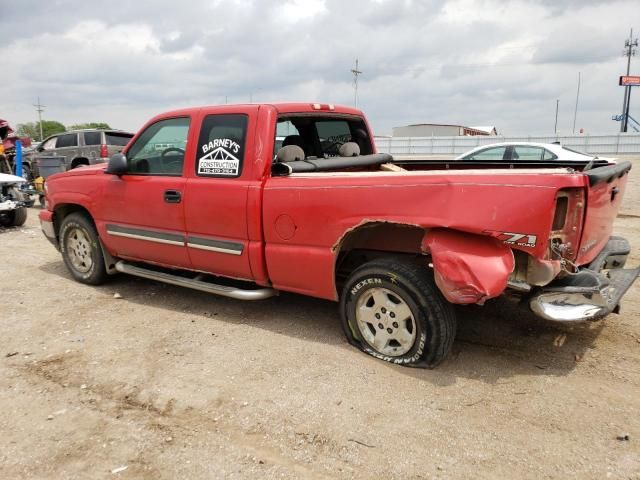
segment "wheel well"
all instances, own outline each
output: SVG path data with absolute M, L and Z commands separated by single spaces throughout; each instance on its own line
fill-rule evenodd
M 83 157 L 79 157 L 72 160 L 70 168 L 73 169 L 81 165 L 89 165 L 90 163 L 88 159 Z
M 65 217 L 73 213 L 80 213 L 84 215 L 96 226 L 91 215 L 87 209 L 79 205 L 75 204 L 62 204 L 55 207 L 53 219 L 54 225 L 54 229 L 57 236 L 59 231 L 60 226 Z
M 361 265 L 374 259 L 384 257 L 396 257 L 412 261 L 423 263 L 425 256 L 421 249 L 421 243 L 425 233 L 425 228 L 413 225 L 385 222 L 369 222 L 351 230 L 343 236 L 335 248 L 336 253 L 335 274 L 335 285 L 339 294 L 343 285 L 353 271 Z

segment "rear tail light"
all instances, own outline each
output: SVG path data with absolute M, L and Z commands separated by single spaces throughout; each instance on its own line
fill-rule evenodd
M 555 231 L 562 230 L 566 222 L 569 200 L 567 196 L 562 196 L 558 195 L 556 203 L 556 208 L 552 228 Z
M 559 191 L 557 196 L 550 241 L 551 241 L 552 258 L 560 259 L 560 257 L 571 260 L 576 258 L 583 225 L 585 209 L 585 191 L 581 188 L 567 188 Z
M 108 158 L 109 154 L 108 153 L 108 147 L 106 144 L 102 144 L 100 148 L 100 157 L 103 158 Z

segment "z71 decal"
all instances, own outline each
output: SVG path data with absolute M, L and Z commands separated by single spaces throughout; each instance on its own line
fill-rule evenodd
M 510 245 L 514 245 L 522 247 L 527 247 L 532 248 L 536 246 L 537 240 L 537 235 L 509 232 L 489 231 L 487 230 L 482 233 L 487 234 L 505 243 Z

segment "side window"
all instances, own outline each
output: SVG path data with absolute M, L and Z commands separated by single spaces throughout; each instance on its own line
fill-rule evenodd
M 235 178 L 241 175 L 245 151 L 245 143 L 248 120 L 247 115 L 237 114 L 223 114 L 206 116 L 202 124 L 197 147 L 195 170 L 196 176 L 213 177 Z
M 56 148 L 72 147 L 76 147 L 78 144 L 78 137 L 75 133 L 73 134 L 68 134 L 60 135 L 57 140 Z
M 553 153 L 550 151 L 546 149 L 544 149 L 544 155 L 543 159 L 546 160 L 556 160 L 557 158 L 557 156 Z
M 52 150 L 56 148 L 56 142 L 58 137 L 53 137 L 47 140 L 41 145 L 40 150 L 45 151 L 47 151 Z
M 132 174 L 149 175 L 181 176 L 183 171 L 184 157 L 190 122 L 190 118 L 174 118 L 159 121 L 149 126 L 138 138 L 127 152 L 127 171 Z
M 84 132 L 84 141 L 85 145 L 90 146 L 99 145 L 102 143 L 101 140 L 101 136 L 102 132 Z
M 542 160 L 543 156 L 544 149 L 540 147 L 524 146 L 514 146 L 512 156 L 513 160 Z
M 488 161 L 493 160 L 503 160 L 504 155 L 507 147 L 502 147 L 498 147 L 486 149 L 475 153 L 464 158 L 464 160 L 484 160 Z

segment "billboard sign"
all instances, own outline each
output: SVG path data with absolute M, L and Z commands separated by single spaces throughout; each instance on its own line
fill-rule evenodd
M 640 86 L 640 76 L 620 76 L 619 81 L 619 85 L 622 86 Z

